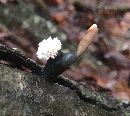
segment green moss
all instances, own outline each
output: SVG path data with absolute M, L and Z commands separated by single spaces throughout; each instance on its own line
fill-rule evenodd
M 102 102 L 102 99 L 100 95 L 96 97 L 96 100 Z

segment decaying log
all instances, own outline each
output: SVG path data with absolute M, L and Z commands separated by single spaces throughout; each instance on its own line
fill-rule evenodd
M 19 52 L 18 52 L 3 45 L 0 45 L 0 59 L 9 62 L 13 65 L 7 66 L 4 64 L 0 64 L 0 116 L 111 116 L 109 115 L 116 116 L 130 116 L 130 104 L 123 102 L 105 94 L 94 91 L 89 85 L 82 85 L 82 83 L 74 81 L 62 76 L 57 76 L 65 70 L 60 71 L 51 77 L 55 77 L 54 81 L 52 78 L 47 79 L 45 78 L 48 71 L 44 71 L 44 67 L 39 66 Z M 32 3 L 28 4 L 28 0 L 18 1 L 18 5 L 14 8 L 9 5 L 0 6 L 0 22 L 6 25 L 11 30 L 11 24 L 20 23 L 20 27 L 25 28 L 32 32 L 34 36 L 40 40 L 41 37 L 46 38 L 51 35 L 60 35 L 52 24 L 38 15 L 33 11 L 34 7 Z M 67 65 L 63 65 L 65 69 L 74 61 L 67 60 Z M 27 68 L 32 72 L 24 72 L 18 69 L 22 69 L 23 67 Z M 47 77 L 53 74 L 53 70 L 48 73 Z M 75 62 L 75 57 L 71 57 Z M 83 51 L 88 47 L 84 47 Z M 80 52 L 79 56 L 83 53 Z M 62 55 L 66 58 L 65 54 Z M 47 80 L 52 80 L 51 82 Z M 60 60 L 63 62 L 64 60 Z M 12 66 L 16 68 L 12 68 Z M 61 62 L 60 65 L 61 67 Z

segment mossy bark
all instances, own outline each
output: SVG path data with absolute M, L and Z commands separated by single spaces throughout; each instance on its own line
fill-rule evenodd
M 54 83 L 49 82 L 44 79 L 32 74 L 23 72 L 21 71 L 1 64 L 0 67 L 0 115 L 3 116 L 62 116 L 111 116 L 109 115 L 116 116 L 127 116 L 128 112 L 126 109 L 126 111 L 118 110 L 114 110 L 108 111 L 104 109 L 97 105 L 93 105 L 93 104 L 86 100 L 86 101 L 82 99 L 77 95 L 76 91 L 64 86 Z M 93 91 L 91 91 L 92 95 Z M 99 97 L 102 98 L 102 96 Z M 87 93 L 87 88 L 86 91 Z M 90 91 L 89 89 L 88 92 Z

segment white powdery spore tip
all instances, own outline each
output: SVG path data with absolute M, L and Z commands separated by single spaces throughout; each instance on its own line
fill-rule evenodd
M 49 60 L 47 59 L 52 58 L 54 59 L 57 55 L 58 53 L 58 50 L 60 50 L 62 45 L 60 41 L 60 40 L 57 39 L 57 37 L 53 39 L 52 40 L 51 36 L 46 40 L 44 39 L 43 41 L 38 44 L 39 45 L 37 53 L 36 53 L 39 59 Z

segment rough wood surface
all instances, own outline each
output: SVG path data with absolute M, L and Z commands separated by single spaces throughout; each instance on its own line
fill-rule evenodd
M 92 103 L 91 99 L 92 95 L 96 94 L 88 87 L 88 88 L 81 87 L 81 85 L 78 85 L 82 92 L 81 93 L 86 95 L 86 98 L 89 94 L 91 95 L 87 97 L 89 98 L 90 96 L 90 100 L 88 99 L 85 100 L 80 98 L 77 94 L 76 91 L 64 86 L 60 85 L 56 83 L 52 83 L 48 82 L 42 78 L 38 77 L 38 76 L 23 72 L 20 71 L 16 69 L 14 69 L 4 65 L 0 65 L 0 115 L 3 116 L 55 116 L 105 116 L 111 116 L 109 115 L 116 116 L 122 116 L 126 115 L 127 116 L 128 112 L 127 109 L 125 112 L 125 110 L 110 108 L 113 102 L 109 101 L 109 98 L 108 100 L 110 105 L 101 107 L 99 104 Z M 98 99 L 97 100 L 107 99 L 105 97 L 97 95 L 98 96 L 92 96 Z

